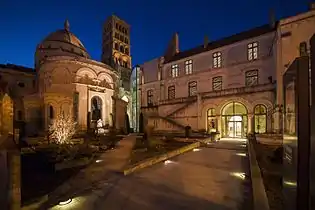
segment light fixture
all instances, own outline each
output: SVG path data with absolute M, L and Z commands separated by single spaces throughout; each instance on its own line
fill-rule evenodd
M 104 160 L 96 160 L 96 163 L 99 163 L 103 161 Z
M 193 149 L 194 152 L 199 151 L 202 149 L 196 148 Z
M 164 161 L 165 166 L 166 165 L 174 162 L 170 160 L 165 160 L 167 161 Z
M 241 172 L 233 172 L 229 174 L 240 179 L 245 180 L 246 176 L 245 177 L 245 173 Z
M 247 156 L 246 153 L 236 153 L 236 155 L 246 157 Z
M 68 200 L 59 202 L 60 207 L 61 206 L 66 205 L 72 202 L 72 199 L 71 198 L 69 199 Z
M 288 186 L 296 187 L 297 185 L 297 183 L 292 181 L 283 181 L 284 184 Z

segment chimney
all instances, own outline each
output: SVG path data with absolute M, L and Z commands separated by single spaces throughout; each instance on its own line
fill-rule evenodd
M 204 48 L 207 48 L 209 41 L 207 34 L 204 38 Z
M 169 43 L 166 51 L 164 55 L 165 55 L 166 58 L 172 57 L 173 56 L 178 53 L 179 53 L 179 42 L 178 33 L 176 32 L 173 36 Z
M 315 10 L 315 2 L 311 2 L 309 5 L 309 9 L 310 11 Z
M 275 14 L 274 10 L 272 9 L 270 9 L 269 18 L 269 24 L 271 28 L 274 28 L 275 26 L 276 21 Z

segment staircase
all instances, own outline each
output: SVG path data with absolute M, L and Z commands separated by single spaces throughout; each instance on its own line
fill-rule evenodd
M 191 101 L 187 102 L 186 101 L 185 105 L 182 106 L 176 109 L 170 113 L 166 115 L 166 117 L 170 117 L 176 113 L 186 108 L 190 105 L 196 102 L 196 100 Z
M 150 116 L 151 118 L 155 118 L 162 119 L 178 127 L 182 129 L 185 129 L 186 126 L 185 126 L 170 118 L 157 115 L 153 116 Z

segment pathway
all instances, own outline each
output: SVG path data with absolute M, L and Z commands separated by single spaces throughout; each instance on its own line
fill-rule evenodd
M 71 209 L 100 210 L 104 209 L 109 210 L 149 210 L 168 209 L 172 210 L 181 209 L 201 209 L 222 210 L 251 209 L 251 186 L 246 174 L 249 174 L 248 167 L 248 157 L 246 156 L 246 149 L 241 142 L 228 143 L 220 142 L 209 146 L 212 148 L 202 148 L 198 151 L 194 151 L 184 154 L 172 159 L 168 164 L 162 163 L 125 177 L 117 174 L 109 180 L 105 180 L 88 192 L 73 197 L 72 202 L 67 205 L 61 206 L 56 206 L 50 209 Z

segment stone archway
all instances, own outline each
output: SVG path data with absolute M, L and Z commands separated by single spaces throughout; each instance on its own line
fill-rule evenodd
M 226 137 L 239 138 L 245 137 L 247 132 L 248 126 L 248 115 L 247 117 L 248 112 L 246 106 L 241 103 L 237 102 L 231 102 L 229 103 L 223 107 L 221 114 L 221 121 L 222 125 L 221 128 L 222 132 L 222 136 Z

